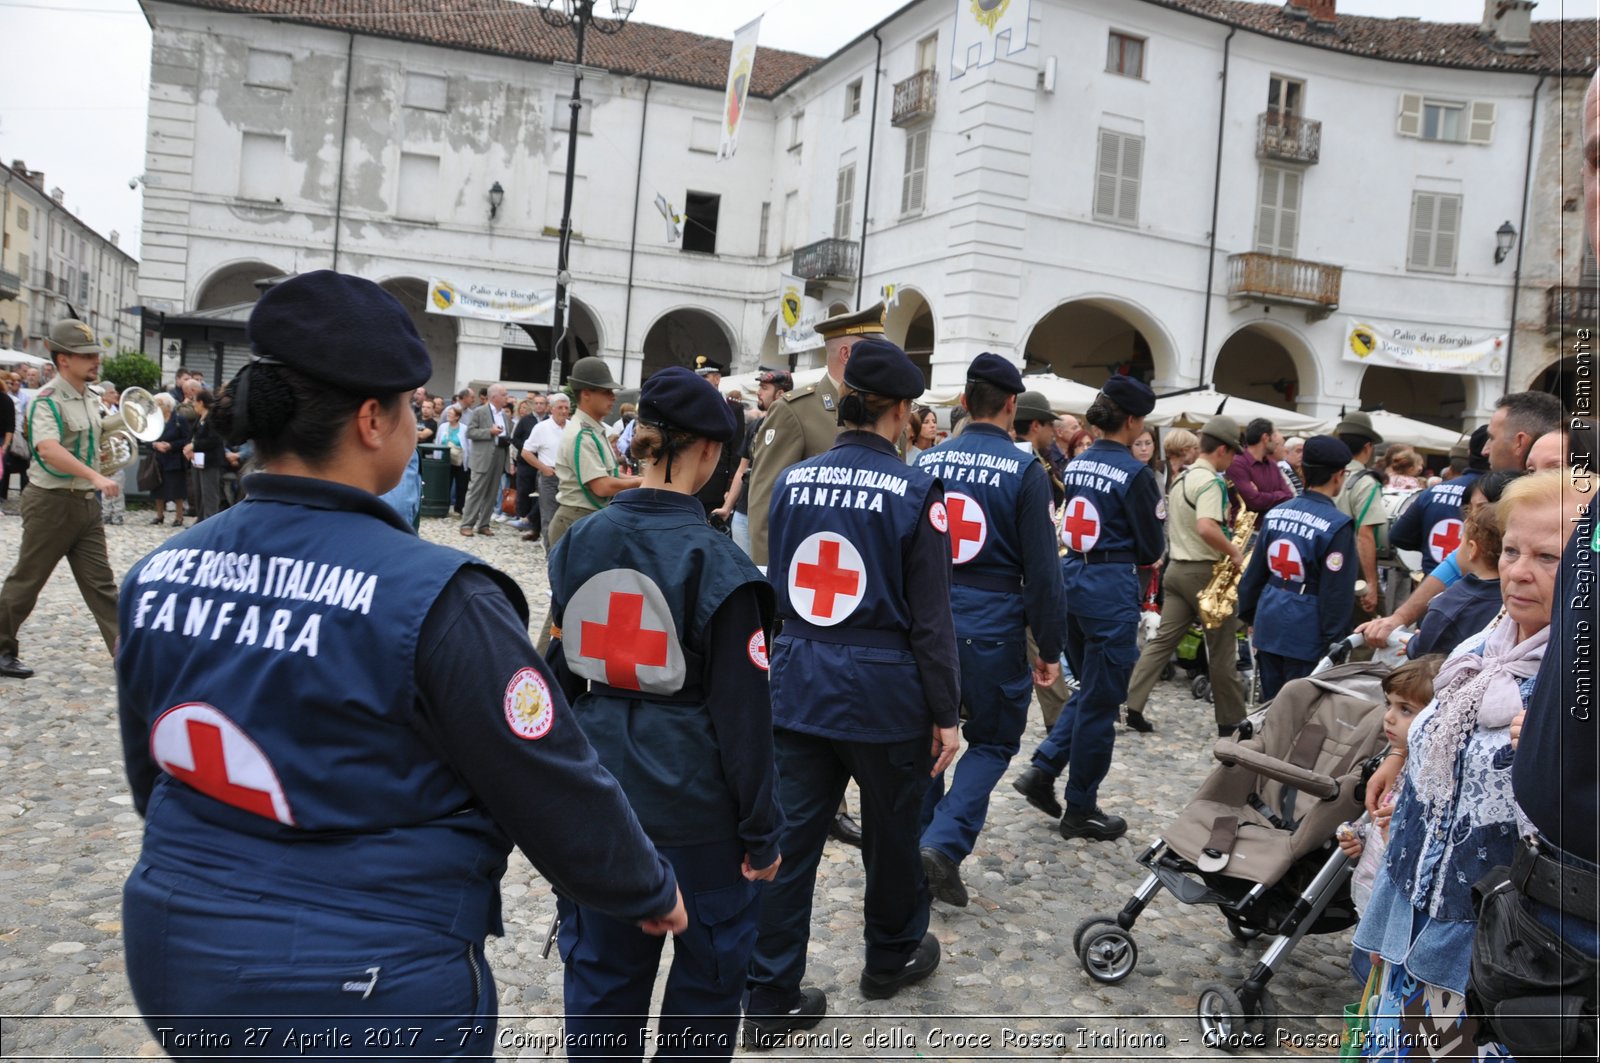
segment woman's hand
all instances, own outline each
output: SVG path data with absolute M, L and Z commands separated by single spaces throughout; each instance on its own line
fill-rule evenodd
M 1366 790 L 1364 803 L 1367 811 L 1376 817 L 1378 813 L 1378 803 L 1399 777 L 1405 758 L 1398 756 L 1385 756 L 1369 781 Z
M 192 443 L 185 445 L 182 452 L 185 458 L 192 460 L 194 452 Z
M 641 930 L 652 936 L 664 936 L 669 933 L 676 935 L 687 929 L 687 917 L 685 905 L 680 890 L 676 890 L 675 906 L 671 912 L 665 915 L 642 920 L 637 924 Z
M 168 442 L 156 442 L 152 445 L 154 450 L 161 453 L 167 453 L 171 451 L 172 445 Z
M 1520 737 L 1520 733 L 1523 727 L 1526 712 L 1524 711 L 1516 714 L 1512 719 L 1510 726 L 1510 738 L 1513 751 L 1517 749 Z
M 953 760 L 959 747 L 959 731 L 956 727 L 942 728 L 935 725 L 933 732 L 932 752 L 935 762 L 929 777 L 937 777 L 945 771 Z
M 749 854 L 747 853 L 744 858 L 741 869 L 742 876 L 751 882 L 762 881 L 773 881 L 782 862 L 781 854 L 776 857 L 771 864 L 760 870 L 752 869 Z

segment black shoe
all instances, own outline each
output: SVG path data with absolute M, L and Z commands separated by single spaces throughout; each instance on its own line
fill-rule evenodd
M 1055 780 L 1038 767 L 1030 766 L 1014 781 L 1013 788 L 1027 799 L 1029 804 L 1053 818 L 1060 818 L 1063 814 L 1063 809 L 1054 792 Z
M 148 522 L 152 525 L 162 525 L 166 522 L 164 516 L 159 516 Z
M 1130 709 L 1126 711 L 1126 725 L 1129 729 L 1141 733 L 1152 733 L 1156 729 L 1144 716 L 1142 712 Z
M 829 836 L 836 840 L 859 849 L 862 845 L 862 833 L 855 821 L 847 813 L 839 813 L 835 818 L 829 828 Z
M 798 1001 L 794 1007 L 778 1013 L 747 1013 L 744 1018 L 741 1041 L 746 1048 L 763 1049 L 775 1047 L 783 1043 L 790 1032 L 814 1028 L 826 1014 L 826 995 L 821 989 L 808 987 L 800 990 Z
M 959 865 L 942 852 L 932 847 L 922 847 L 920 852 L 923 869 L 933 896 L 940 901 L 955 907 L 966 907 L 969 902 L 968 892 L 961 879 Z
M 26 667 L 13 655 L 0 655 L 0 676 L 22 679 L 30 678 L 35 674 L 33 669 Z
M 1060 833 L 1064 839 L 1083 838 L 1088 840 L 1107 841 L 1114 840 L 1126 833 L 1127 823 L 1123 818 L 1105 813 L 1096 806 L 1085 813 L 1068 807 L 1060 822 Z
M 938 967 L 940 960 L 940 949 L 938 940 L 931 933 L 927 933 L 910 957 L 902 967 L 886 972 L 874 972 L 869 969 L 863 970 L 860 980 L 860 990 L 867 999 L 886 999 L 892 997 L 903 987 L 925 979 Z

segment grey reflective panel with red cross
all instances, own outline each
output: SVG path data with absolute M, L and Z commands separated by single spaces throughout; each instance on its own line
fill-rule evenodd
M 620 567 L 599 572 L 582 584 L 566 606 L 562 626 L 562 640 L 568 667 L 578 676 L 619 688 L 663 695 L 677 694 L 685 685 L 686 670 L 684 652 L 672 612 L 660 587 L 642 572 Z

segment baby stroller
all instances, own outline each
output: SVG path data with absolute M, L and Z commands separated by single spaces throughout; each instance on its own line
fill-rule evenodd
M 1306 934 L 1337 933 L 1358 921 L 1348 893 L 1352 865 L 1335 842 L 1336 827 L 1360 811 L 1372 759 L 1384 748 L 1382 680 L 1389 668 L 1377 663 L 1331 664 L 1346 659 L 1353 641 L 1338 642 L 1313 676 L 1287 684 L 1272 703 L 1251 716 L 1235 737 L 1218 741 L 1213 752 L 1220 765 L 1206 779 L 1182 813 L 1137 861 L 1151 872 L 1118 914 L 1091 916 L 1077 927 L 1072 944 L 1085 971 L 1098 982 L 1116 984 L 1131 975 L 1138 961 L 1132 929 L 1138 917 L 1164 887 L 1183 904 L 1216 904 L 1235 938 L 1246 942 L 1265 934 L 1275 938 L 1241 986 L 1210 982 L 1200 988 L 1198 1016 L 1206 1045 L 1225 1049 L 1272 1044 L 1279 1014 L 1266 987 L 1278 967 Z

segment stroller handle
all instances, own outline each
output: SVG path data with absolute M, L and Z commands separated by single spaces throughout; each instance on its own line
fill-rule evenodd
M 1353 632 L 1344 638 L 1331 644 L 1322 660 L 1316 665 L 1311 674 L 1315 675 L 1337 665 L 1345 663 L 1354 649 L 1366 643 L 1366 637 L 1359 632 Z M 1380 648 L 1404 648 L 1416 632 L 1395 630 Z

